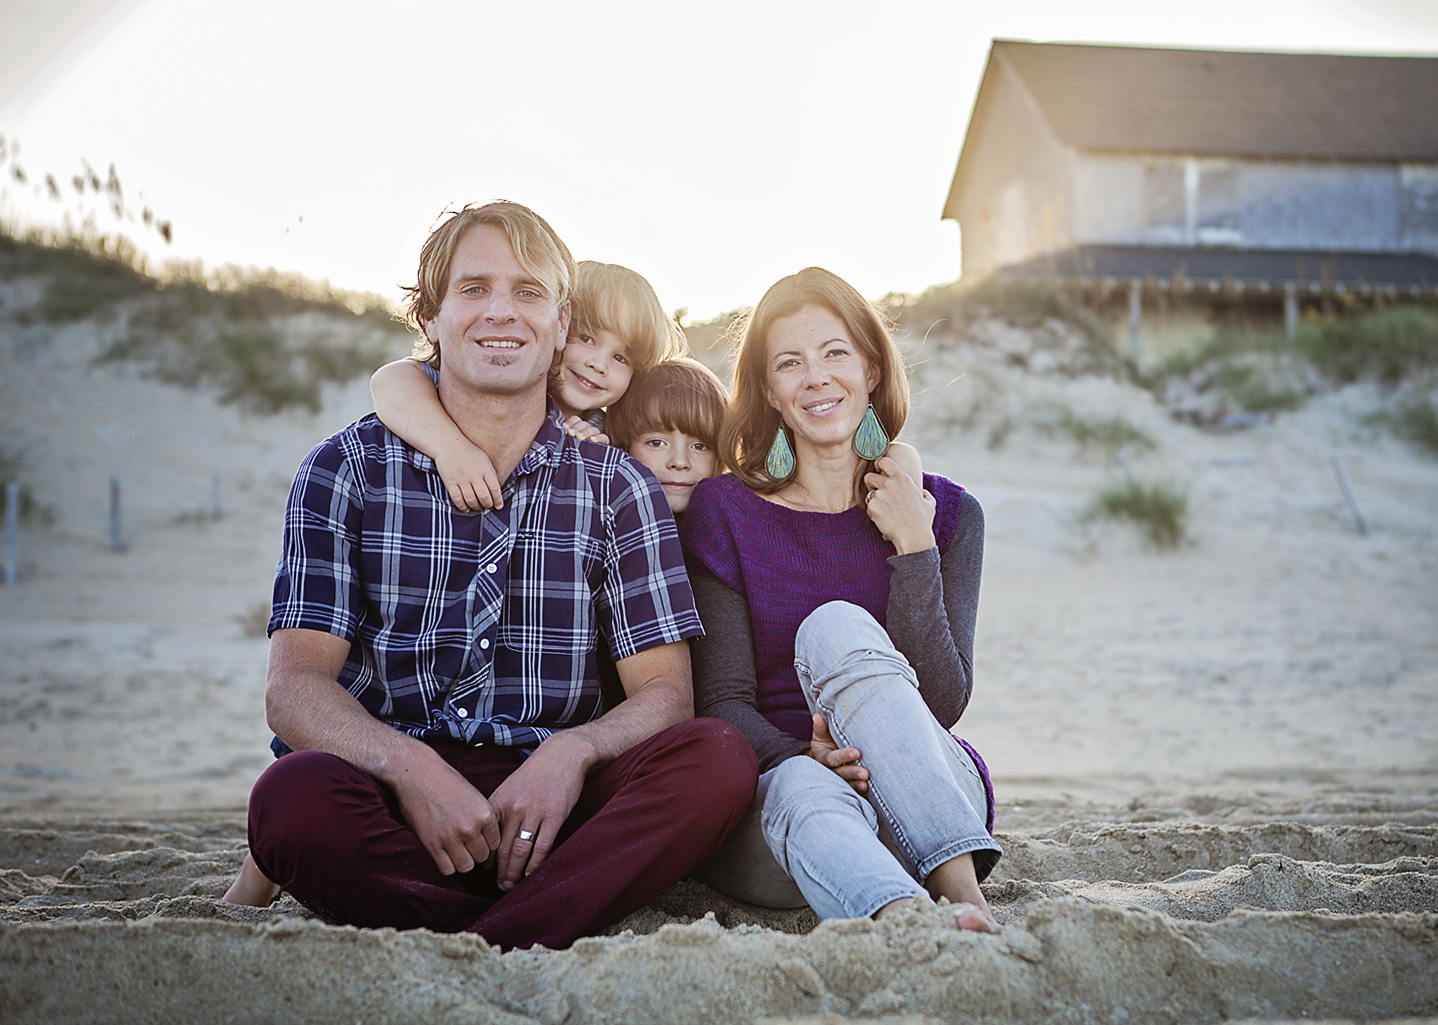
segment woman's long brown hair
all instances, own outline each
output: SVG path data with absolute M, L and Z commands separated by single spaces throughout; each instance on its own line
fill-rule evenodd
M 780 427 L 780 414 L 769 405 L 765 392 L 768 335 L 774 323 L 814 305 L 838 317 L 863 356 L 880 371 L 879 382 L 869 396 L 877 416 L 891 440 L 897 438 L 906 421 L 909 409 L 909 387 L 903 362 L 885 318 L 848 283 L 826 270 L 812 266 L 773 284 L 746 318 L 736 324 L 734 330 L 742 333 L 735 364 L 731 397 L 719 435 L 719 454 L 725 468 L 758 494 L 773 494 L 788 482 L 772 477 L 765 468 L 765 459 Z M 856 501 L 864 474 L 872 470 L 872 462 L 863 461 L 855 481 Z

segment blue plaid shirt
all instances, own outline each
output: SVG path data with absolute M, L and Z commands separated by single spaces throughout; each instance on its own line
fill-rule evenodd
M 602 635 L 616 661 L 659 645 L 702 634 L 668 501 L 652 476 L 621 450 L 568 437 L 552 404 L 548 418 L 503 489 L 504 509 L 465 514 L 454 507 L 430 458 L 405 444 L 370 414 L 322 443 L 302 463 L 291 491 L 269 629 L 304 628 L 347 638 L 353 645 L 339 681 L 377 718 L 415 737 L 532 748 L 555 731 L 589 722 L 602 712 L 595 648 Z

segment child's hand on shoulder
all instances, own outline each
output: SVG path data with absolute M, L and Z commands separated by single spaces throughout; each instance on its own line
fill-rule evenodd
M 491 460 L 482 450 L 471 444 L 466 443 L 438 453 L 434 456 L 436 468 L 454 504 L 462 511 L 474 512 L 503 506 L 501 486 Z
M 567 418 L 563 425 L 568 434 L 579 440 L 588 440 L 607 445 L 610 444 L 608 437 L 602 430 L 575 414 Z

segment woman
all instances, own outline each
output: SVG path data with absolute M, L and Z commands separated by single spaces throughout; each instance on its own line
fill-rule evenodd
M 880 316 L 852 287 L 827 271 L 812 267 L 775 283 L 751 314 L 738 352 L 732 397 L 718 444 L 728 475 L 703 480 L 694 490 L 682 534 L 706 637 L 693 643 L 697 715 L 721 717 L 742 730 L 758 753 L 762 775 L 751 813 L 695 877 L 743 900 L 769 906 L 811 905 L 822 917 L 881 916 L 923 891 L 959 904 L 958 925 L 987 932 L 995 926 L 979 886 L 1001 854 L 992 836 L 992 795 L 981 759 L 942 727 L 959 719 L 970 695 L 972 643 L 982 556 L 983 518 L 977 502 L 946 478 L 904 471 L 909 457 L 888 446 L 908 416 L 908 387 L 900 356 Z

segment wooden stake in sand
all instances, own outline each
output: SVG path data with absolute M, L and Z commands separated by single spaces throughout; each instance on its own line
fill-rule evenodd
M 1136 481 L 1122 447 L 1115 451 L 1115 456 L 1117 463 L 1123 474 L 1128 484 L 1133 485 Z
M 123 552 L 125 547 L 123 541 L 120 496 L 120 482 L 118 476 L 111 476 L 110 483 L 109 524 L 111 549 L 115 552 Z
M 1368 532 L 1368 527 L 1354 495 L 1348 479 L 1337 455 L 1330 455 L 1329 461 L 1340 488 L 1355 522 L 1355 528 L 1358 534 L 1367 536 Z
M 18 526 L 20 495 L 18 482 L 10 482 L 6 484 L 5 497 L 4 560 L 3 578 L 6 586 L 13 585 L 17 582 L 18 546 Z

